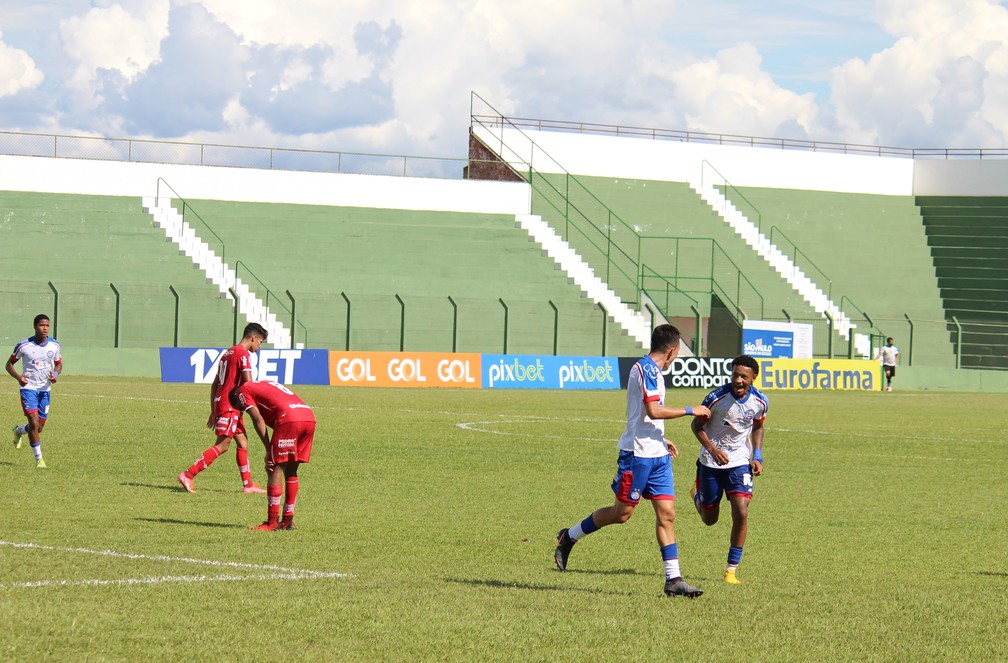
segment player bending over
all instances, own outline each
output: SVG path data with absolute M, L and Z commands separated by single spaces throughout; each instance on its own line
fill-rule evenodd
M 671 458 L 679 455 L 676 445 L 664 437 L 664 420 L 693 415 L 707 415 L 710 411 L 704 406 L 673 408 L 664 406 L 665 384 L 662 372 L 668 369 L 680 350 L 680 332 L 672 325 L 664 324 L 655 328 L 652 334 L 650 353 L 638 361 L 630 371 L 627 395 L 626 428 L 618 443 L 617 471 L 611 486 L 616 498 L 612 505 L 598 509 L 573 526 L 559 530 L 554 560 L 558 570 L 566 570 L 569 555 L 574 545 L 584 537 L 608 525 L 625 523 L 629 520 L 642 497 L 651 500 L 656 518 L 656 535 L 665 570 L 664 593 L 669 596 L 699 597 L 704 591 L 686 583 L 681 574 L 674 530 L 674 491 Z
M 229 401 L 237 411 L 248 413 L 255 429 L 266 449 L 266 470 L 268 475 L 267 496 L 267 520 L 252 529 L 269 531 L 293 529 L 294 510 L 299 486 L 297 473 L 300 463 L 309 463 L 316 423 L 312 409 L 291 390 L 277 382 L 247 382 L 230 392 Z M 280 503 L 284 495 L 282 521 L 280 517 Z M 267 428 L 273 428 L 272 439 Z
M 718 522 L 722 493 L 726 494 L 732 513 L 732 528 L 724 581 L 730 584 L 741 584 L 735 573 L 741 560 L 747 532 L 748 510 L 754 487 L 753 477 L 762 475 L 763 423 L 769 409 L 768 398 L 752 385 L 759 372 L 759 364 L 752 356 L 740 355 L 733 360 L 730 382 L 710 392 L 702 403 L 709 408 L 710 416 L 698 416 L 692 423 L 692 429 L 701 446 L 698 460 L 696 481 L 691 491 L 695 507 L 706 525 L 710 526 Z

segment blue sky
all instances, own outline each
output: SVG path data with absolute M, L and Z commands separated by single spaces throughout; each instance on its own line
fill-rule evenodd
M 509 0 L 339 0 L 93 0 L 0 0 L 0 130 L 182 140 L 236 144 L 451 157 L 465 156 L 470 89 L 509 115 L 701 131 L 911 147 L 1006 147 L 1008 139 L 1008 8 L 994 0 L 822 0 L 818 2 L 729 0 Z

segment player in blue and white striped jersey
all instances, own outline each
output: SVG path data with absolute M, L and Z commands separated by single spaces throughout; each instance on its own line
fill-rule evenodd
M 740 355 L 733 360 L 730 382 L 710 392 L 702 403 L 710 409 L 710 417 L 695 417 L 691 427 L 701 446 L 697 467 L 697 478 L 691 493 L 696 508 L 703 522 L 710 527 L 718 521 L 722 494 L 726 495 L 732 509 L 732 526 L 727 566 L 723 580 L 730 584 L 741 584 L 735 574 L 741 559 L 747 531 L 748 508 L 753 492 L 753 477 L 762 474 L 763 423 L 769 409 L 768 398 L 752 384 L 759 372 L 759 363 L 750 355 Z
M 62 369 L 61 347 L 57 340 L 49 337 L 50 321 L 47 315 L 41 314 L 34 318 L 35 335 L 17 343 L 5 366 L 7 373 L 19 383 L 22 408 L 28 423 L 13 428 L 14 434 L 13 442 L 16 449 L 21 446 L 21 437 L 27 433 L 36 461 L 36 468 L 46 468 L 42 453 L 40 436 L 48 417 L 51 385 L 56 381 Z M 14 366 L 18 361 L 22 362 L 23 372 L 19 373 Z

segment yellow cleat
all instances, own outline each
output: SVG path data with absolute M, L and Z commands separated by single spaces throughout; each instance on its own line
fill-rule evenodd
M 20 449 L 22 445 L 22 434 L 18 432 L 19 425 L 15 425 L 13 428 L 13 445 L 15 449 Z
M 39 469 L 46 469 L 47 465 L 45 464 L 44 460 L 40 459 L 37 461 L 36 468 Z
M 725 571 L 723 579 L 725 583 L 730 584 L 737 585 L 742 584 L 742 581 L 737 578 L 736 573 L 734 569 L 730 569 Z

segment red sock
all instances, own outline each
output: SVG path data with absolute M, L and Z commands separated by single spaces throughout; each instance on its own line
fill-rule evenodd
M 267 522 L 274 523 L 279 520 L 280 508 L 283 490 L 283 485 L 267 484 L 267 499 L 268 503 Z
M 252 483 L 248 461 L 248 454 L 247 450 L 237 446 L 236 453 L 236 458 L 239 471 L 242 479 L 243 487 L 249 487 L 253 485 Z
M 200 457 L 188 468 L 187 473 L 190 477 L 194 477 L 199 473 L 211 465 L 221 454 L 220 450 L 216 446 L 212 446 L 202 453 Z
M 285 494 L 283 514 L 285 519 L 292 519 L 295 506 L 298 489 L 298 477 L 294 476 L 286 479 L 285 486 L 286 489 Z

